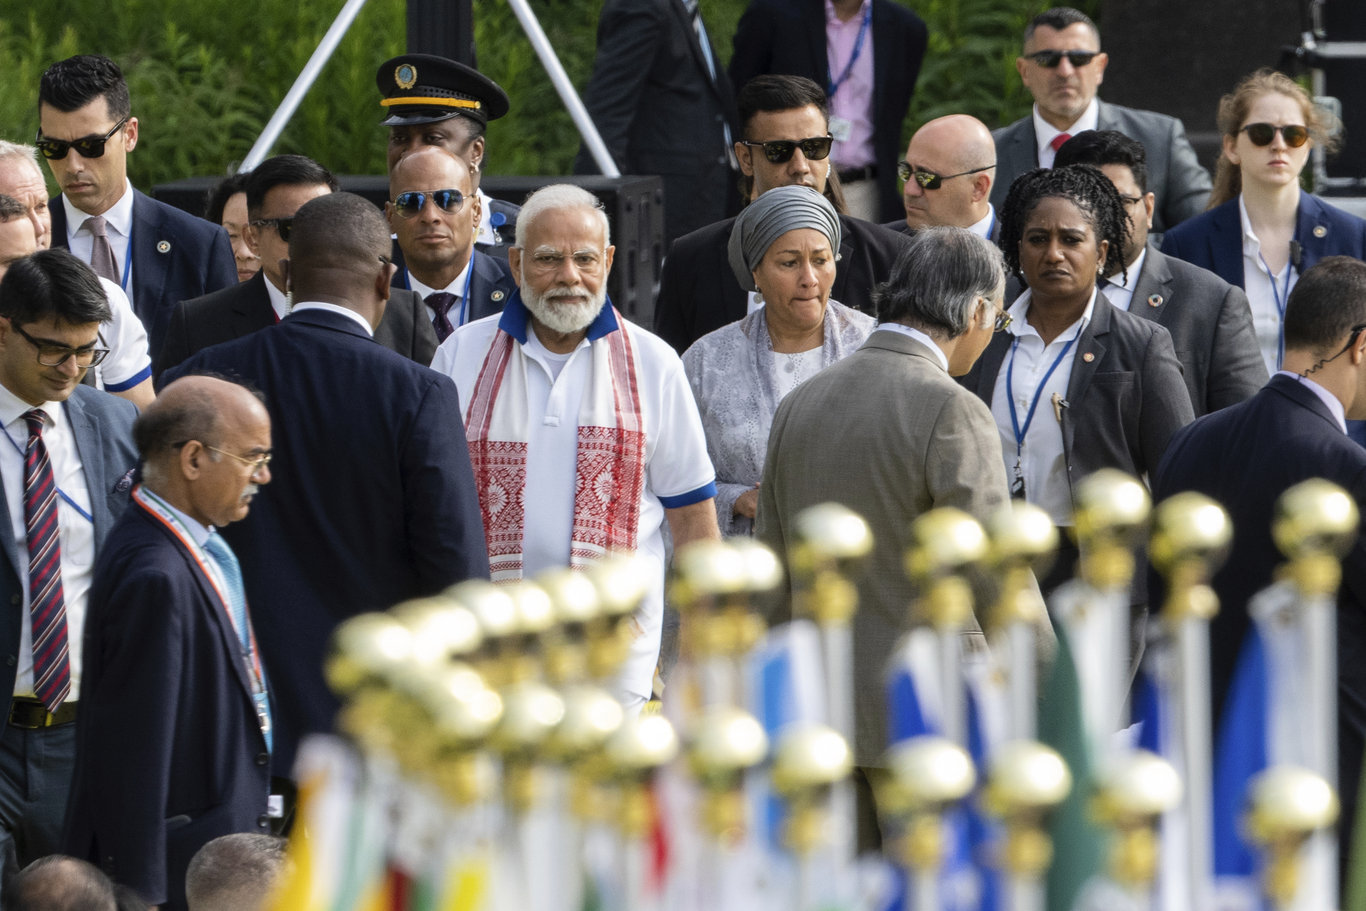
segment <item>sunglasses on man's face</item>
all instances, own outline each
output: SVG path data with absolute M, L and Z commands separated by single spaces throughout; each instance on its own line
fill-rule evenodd
M 257 228 L 268 227 L 274 227 L 278 233 L 281 240 L 287 243 L 289 242 L 294 216 L 283 217 L 260 219 L 249 222 L 250 226 Z
M 828 157 L 834 139 L 829 135 L 821 137 L 812 137 L 796 141 L 788 140 L 775 140 L 763 142 L 743 141 L 741 144 L 747 147 L 762 147 L 765 158 L 772 163 L 786 163 L 792 158 L 798 146 L 807 160 L 822 160 Z
M 1300 125 L 1290 125 L 1278 126 L 1267 123 L 1254 123 L 1243 126 L 1239 132 L 1246 132 L 1251 142 L 1257 146 L 1267 146 L 1273 141 L 1276 133 L 1280 133 L 1286 145 L 1291 148 L 1298 148 L 1304 145 L 1309 137 L 1307 127 Z
M 460 209 L 466 196 L 457 189 L 449 188 L 429 191 L 410 191 L 399 194 L 391 203 L 403 218 L 412 218 L 420 213 L 429 199 L 445 212 L 452 213 Z
M 935 172 L 914 168 L 907 162 L 903 160 L 898 163 L 898 175 L 903 183 L 913 179 L 923 190 L 936 190 L 941 187 L 943 181 L 984 171 L 995 167 L 995 165 L 981 167 L 951 175 L 940 175 Z
M 35 140 L 35 145 L 47 160 L 60 160 L 66 157 L 69 150 L 74 148 L 83 158 L 98 158 L 103 156 L 107 142 L 117 131 L 127 123 L 129 116 L 125 116 L 103 136 L 91 136 L 69 141 L 44 137 L 40 130 Z
M 1074 68 L 1086 67 L 1100 52 L 1077 50 L 1045 50 L 1026 55 L 1026 57 L 1038 65 L 1045 68 L 1057 68 L 1064 56 Z

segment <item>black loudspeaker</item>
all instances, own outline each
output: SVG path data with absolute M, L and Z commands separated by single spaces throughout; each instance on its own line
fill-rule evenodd
M 654 301 L 664 254 L 663 203 L 663 182 L 658 176 L 626 176 L 618 178 L 577 176 L 483 177 L 480 188 L 491 197 L 520 205 L 536 189 L 554 183 L 572 183 L 590 191 L 602 202 L 608 216 L 615 252 L 608 288 L 613 303 L 629 320 L 649 329 L 653 322 Z M 209 192 L 222 178 L 187 178 L 153 187 L 154 198 L 202 217 Z M 389 196 L 386 176 L 351 175 L 338 177 L 344 190 L 361 195 L 381 206 Z
M 1329 55 L 1319 61 L 1324 77 L 1324 94 L 1338 99 L 1341 105 L 1341 117 L 1345 127 L 1339 151 L 1325 160 L 1328 177 L 1366 181 L 1366 56 L 1345 56 Z M 1322 5 L 1323 40 L 1330 46 L 1342 42 L 1366 42 L 1366 5 L 1359 0 L 1329 0 Z

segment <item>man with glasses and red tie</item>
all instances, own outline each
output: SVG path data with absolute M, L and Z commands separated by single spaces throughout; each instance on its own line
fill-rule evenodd
M 1052 167 L 1057 149 L 1073 135 L 1086 130 L 1116 130 L 1140 142 L 1147 152 L 1150 188 L 1160 204 L 1153 217 L 1153 231 L 1158 234 L 1204 210 L 1211 187 L 1210 176 L 1200 165 L 1178 118 L 1101 102 L 1097 97 L 1109 56 L 1100 50 L 1100 35 L 1094 22 L 1082 12 L 1069 7 L 1057 7 L 1036 15 L 1025 30 L 1023 54 L 1016 60 L 1016 68 L 1035 102 L 1030 115 L 994 132 L 997 154 L 997 178 L 990 202 L 999 209 L 1015 177 L 1038 167 Z
M 908 240 L 903 234 L 844 214 L 842 202 L 834 192 L 830 155 L 833 144 L 825 92 L 813 81 L 801 76 L 767 75 L 753 78 L 737 96 L 743 131 L 734 148 L 741 169 L 751 186 L 748 202 L 776 186 L 807 185 L 828 196 L 840 214 L 841 240 L 831 297 L 846 305 L 873 314 L 872 289 L 889 274 L 897 256 Z M 743 290 L 729 265 L 728 245 L 734 218 L 720 221 L 683 236 L 671 245 L 664 264 L 655 308 L 654 331 L 680 353 L 705 334 L 740 319 L 763 305 L 756 293 Z
M 6 511 L 0 525 L 0 602 L 8 606 L 0 630 L 0 670 L 12 696 L 0 743 L 0 874 L 7 880 L 21 866 L 59 849 L 75 753 L 75 730 L 82 665 L 82 634 L 93 567 L 117 518 L 127 506 L 137 460 L 131 430 L 137 410 L 126 401 L 80 384 L 84 373 L 108 354 L 99 343 L 99 324 L 110 317 L 108 301 L 95 273 L 65 250 L 44 250 L 12 262 L 0 283 L 0 449 L 0 479 Z
M 102 277 L 122 286 L 147 331 L 150 352 L 159 350 L 174 304 L 237 283 L 235 265 L 227 233 L 220 227 L 135 191 L 127 177 L 127 155 L 135 149 L 139 133 L 139 119 L 132 116 L 128 87 L 117 64 L 102 55 L 78 55 L 52 65 L 43 74 L 39 90 L 40 127 L 36 143 L 62 193 L 51 201 L 52 247 L 66 247 Z

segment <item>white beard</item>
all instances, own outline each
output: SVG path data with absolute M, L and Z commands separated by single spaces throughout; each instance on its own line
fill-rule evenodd
M 583 289 L 569 289 L 557 288 L 540 295 L 531 290 L 524 279 L 522 287 L 522 299 L 527 308 L 538 321 L 552 331 L 564 335 L 570 335 L 586 330 L 600 312 L 606 300 L 606 290 L 601 289 L 584 302 L 570 302 L 559 298 L 582 297 Z

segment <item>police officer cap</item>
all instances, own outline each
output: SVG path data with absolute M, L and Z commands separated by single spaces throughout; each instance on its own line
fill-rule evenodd
M 389 112 L 382 125 L 391 126 L 431 123 L 463 115 L 482 123 L 499 118 L 509 111 L 508 96 L 496 83 L 473 68 L 446 58 L 425 54 L 407 54 L 388 60 L 379 67 L 376 79 L 382 98 L 380 103 Z

